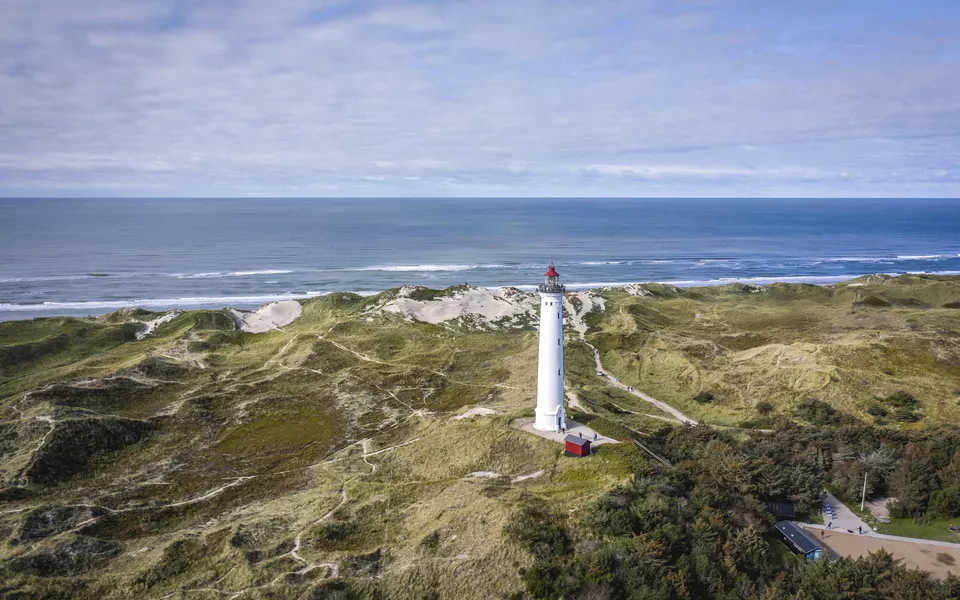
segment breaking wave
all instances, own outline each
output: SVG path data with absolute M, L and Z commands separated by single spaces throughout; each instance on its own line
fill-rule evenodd
M 492 269 L 511 268 L 506 265 L 494 264 L 470 265 L 453 265 L 431 264 L 423 264 L 421 265 L 385 265 L 377 266 L 355 267 L 343 269 L 345 271 L 361 272 L 372 271 L 397 272 L 421 272 L 460 271 L 479 269 Z
M 23 312 L 29 311 L 86 310 L 96 311 L 105 309 L 109 310 L 127 307 L 205 307 L 214 306 L 223 307 L 235 304 L 259 304 L 283 300 L 300 299 L 324 295 L 327 292 L 313 291 L 300 293 L 276 294 L 242 296 L 213 296 L 118 300 L 100 301 L 102 300 L 63 302 L 50 301 L 39 303 L 0 303 L 0 311 Z
M 187 274 L 176 274 L 172 276 L 183 279 L 196 279 L 251 276 L 262 275 L 266 275 L 289 274 L 294 272 L 290 270 L 271 270 L 236 271 L 232 272 L 214 272 Z

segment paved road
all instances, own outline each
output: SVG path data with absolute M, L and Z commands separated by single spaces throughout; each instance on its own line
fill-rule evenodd
M 862 527 L 864 531 L 871 532 L 872 528 L 855 513 L 848 508 L 834 496 L 828 492 L 824 492 L 824 502 L 830 505 L 833 510 L 832 528 L 847 531 L 858 532 L 858 527 Z M 827 515 L 824 515 L 825 523 L 829 524 L 831 521 Z

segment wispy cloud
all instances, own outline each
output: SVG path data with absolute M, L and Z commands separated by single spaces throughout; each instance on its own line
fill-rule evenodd
M 960 17 L 956 3 L 866 1 L 785 3 L 739 0 L 524 1 L 486 0 L 346 2 L 224 0 L 91 0 L 0 0 L 0 195 L 885 195 L 960 196 Z

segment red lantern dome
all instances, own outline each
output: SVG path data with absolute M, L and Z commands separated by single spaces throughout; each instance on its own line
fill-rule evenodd
M 565 287 L 559 283 L 559 274 L 555 269 L 553 263 L 551 262 L 546 273 L 544 275 L 544 283 L 538 287 L 539 291 L 545 293 L 557 293 L 561 294 L 565 292 Z

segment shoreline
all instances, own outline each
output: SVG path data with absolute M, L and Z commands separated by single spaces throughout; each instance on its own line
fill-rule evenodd
M 372 296 L 394 288 L 388 288 L 383 290 L 371 291 L 333 290 L 322 292 L 313 292 L 243 296 L 224 296 L 122 300 L 62 302 L 48 302 L 40 304 L 0 304 L 0 322 L 28 320 L 51 317 L 88 317 L 95 318 L 125 308 L 140 308 L 154 312 L 165 312 L 173 310 L 212 310 L 229 309 L 254 310 L 266 304 L 289 300 L 304 300 L 334 293 L 352 293 L 364 296 Z M 832 276 L 783 276 L 732 278 L 721 278 L 708 280 L 605 282 L 572 283 L 566 285 L 568 290 L 581 292 L 609 288 L 620 288 L 628 286 L 650 284 L 670 285 L 681 288 L 700 287 L 713 287 L 737 283 L 741 284 L 762 286 L 781 283 L 786 284 L 832 285 L 870 276 L 887 276 L 894 277 L 906 275 L 951 277 L 960 275 L 960 271 L 944 271 L 940 272 L 917 272 L 848 274 Z M 494 290 L 513 288 L 526 292 L 536 292 L 536 285 L 519 285 L 515 286 L 473 286 L 481 289 Z

